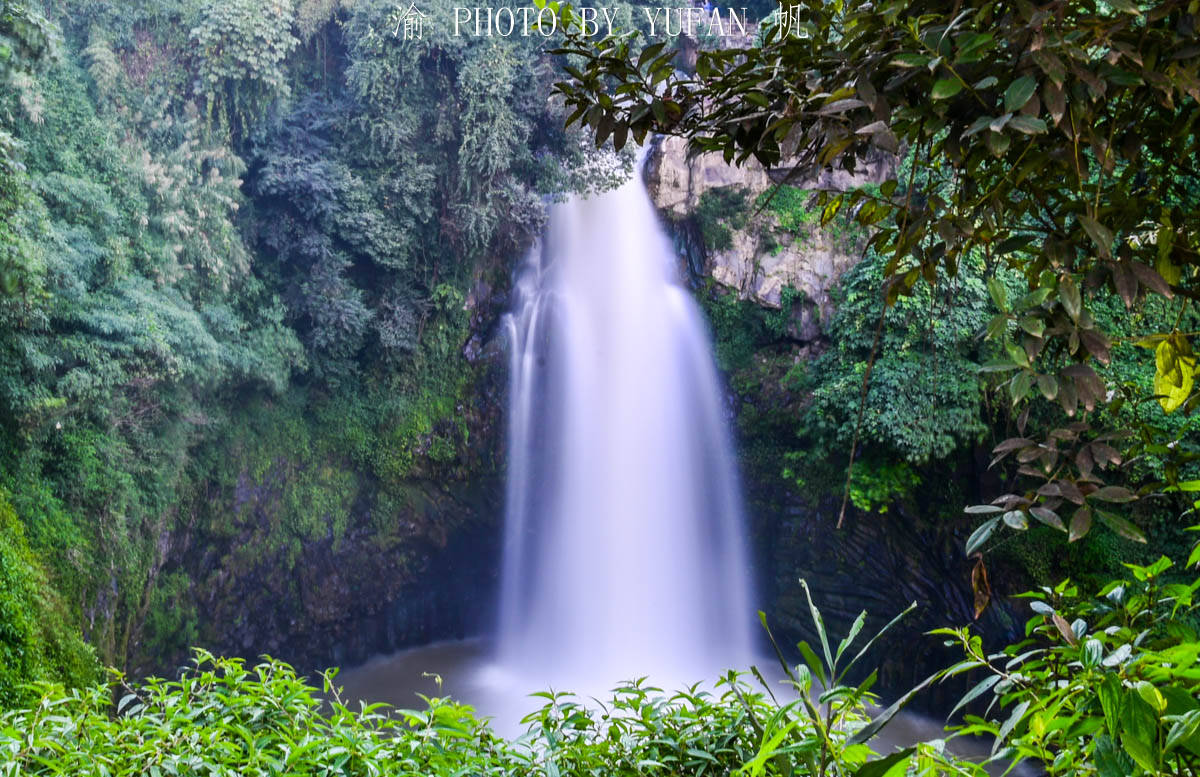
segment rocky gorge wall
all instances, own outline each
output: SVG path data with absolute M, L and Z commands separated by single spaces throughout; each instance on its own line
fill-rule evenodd
M 488 626 L 496 574 L 497 516 L 501 508 L 494 498 L 494 484 L 485 480 L 479 483 L 414 484 L 415 505 L 391 517 L 399 524 L 448 524 L 457 527 L 445 538 L 414 533 L 399 541 L 371 528 L 370 505 L 352 519 L 356 525 L 336 544 L 331 537 L 303 544 L 298 557 L 290 560 L 283 549 L 256 554 L 253 562 L 242 567 L 238 548 L 263 546 L 257 533 L 272 520 L 272 494 L 254 495 L 253 520 L 233 537 L 217 537 L 202 533 L 177 539 L 177 566 L 195 580 L 190 594 L 199 610 L 195 642 L 218 654 L 251 658 L 265 653 L 286 660 L 302 671 L 357 665 L 375 655 L 440 640 L 471 635 Z M 159 656 L 148 656 L 140 671 L 169 671 L 170 665 Z M 185 661 L 182 651 L 171 654 L 175 666 Z M 460 487 L 466 495 L 450 493 Z
M 778 209 L 771 209 L 773 187 L 786 180 L 793 189 L 810 192 L 822 189 L 841 191 L 884 182 L 894 171 L 895 159 L 881 156 L 853 175 L 843 171 L 794 174 L 792 168 L 765 169 L 751 158 L 743 167 L 726 164 L 716 153 L 689 157 L 685 140 L 675 137 L 659 138 L 644 171 L 649 194 L 665 218 L 678 230 L 687 228 L 686 223 L 704 214 L 706 199 L 714 195 L 737 193 L 744 199 L 744 213 L 725 217 L 738 220 L 737 228 L 729 230 L 728 242 L 709 246 L 701 261 L 693 263 L 693 270 L 765 307 L 779 309 L 785 287 L 797 289 L 820 317 L 827 317 L 833 308 L 829 292 L 840 277 L 861 255 L 864 234 L 821 228 L 817 223 L 786 224 Z M 804 328 L 809 338 L 818 335 L 814 329 Z

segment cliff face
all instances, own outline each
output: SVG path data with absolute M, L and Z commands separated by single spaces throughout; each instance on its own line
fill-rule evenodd
M 252 657 L 265 653 L 282 658 L 303 671 L 359 664 L 374 655 L 447 638 L 461 638 L 487 626 L 495 573 L 491 549 L 497 545 L 494 518 L 500 506 L 492 499 L 492 483 L 453 484 L 473 491 L 456 495 L 435 484 L 414 484 L 413 504 L 386 519 L 401 524 L 451 523 L 460 526 L 449 538 L 414 535 L 402 540 L 374 530 L 369 512 L 382 506 L 360 507 L 364 512 L 351 518 L 357 525 L 336 543 L 330 538 L 303 543 L 296 558 L 289 558 L 287 548 L 263 548 L 261 527 L 277 517 L 281 508 L 269 491 L 255 495 L 258 504 L 246 512 L 247 520 L 236 536 L 221 538 L 202 532 L 190 537 L 183 548 L 183 567 L 194 581 L 193 591 L 201 612 L 197 642 L 219 654 Z M 238 563 L 238 549 L 244 546 L 262 548 L 246 567 Z M 153 663 L 139 669 L 164 671 L 163 656 L 152 656 Z M 178 662 L 185 657 L 178 653 L 171 657 Z
M 685 139 L 670 137 L 661 139 L 648 161 L 645 173 L 649 194 L 663 215 L 676 226 L 705 212 L 705 200 L 723 193 L 737 193 L 744 201 L 745 222 L 730 230 L 728 241 L 706 246 L 701 269 L 702 274 L 762 306 L 778 309 L 783 302 L 784 291 L 788 286 L 801 294 L 810 320 L 826 319 L 833 310 L 829 292 L 843 273 L 860 258 L 865 236 L 861 231 L 820 225 L 819 218 L 809 218 L 799 225 L 782 212 L 770 190 L 792 172 L 790 168 L 765 169 L 752 159 L 740 167 L 727 164 L 715 153 L 688 158 Z M 895 159 L 882 156 L 853 175 L 842 171 L 795 175 L 788 185 L 794 190 L 813 192 L 820 189 L 844 191 L 885 181 L 894 170 Z M 818 334 L 809 323 L 801 322 L 797 333 L 802 341 Z

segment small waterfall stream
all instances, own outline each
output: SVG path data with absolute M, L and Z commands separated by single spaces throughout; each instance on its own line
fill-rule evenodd
M 523 686 L 602 690 L 621 680 L 649 674 L 657 683 L 713 680 L 721 670 L 747 665 L 753 648 L 750 592 L 739 485 L 706 326 L 695 302 L 677 282 L 673 250 L 638 176 L 617 190 L 553 206 L 545 238 L 532 250 L 518 279 L 513 310 L 506 320 L 511 347 L 508 490 L 497 656 L 500 666 Z

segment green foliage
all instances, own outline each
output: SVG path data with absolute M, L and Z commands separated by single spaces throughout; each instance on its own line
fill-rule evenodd
M 314 91 L 255 136 L 252 185 L 262 209 L 261 243 L 284 287 L 292 323 L 306 342 L 315 376 L 326 381 L 344 380 L 378 361 L 401 368 L 416 356 L 417 345 L 436 313 L 438 288 L 455 288 L 461 295 L 477 270 L 514 254 L 541 225 L 544 209 L 532 186 L 544 178 L 562 179 L 546 169 L 571 150 L 563 134 L 535 133 L 534 128 L 559 123 L 544 102 L 527 98 L 545 83 L 546 74 L 533 66 L 529 41 L 483 41 L 449 35 L 433 26 L 421 40 L 400 42 L 391 33 L 394 2 L 357 3 L 345 24 L 347 94 L 341 99 Z M 451 15 L 451 5 L 422 7 L 423 13 Z
M 850 479 L 850 500 L 855 507 L 866 512 L 887 513 L 889 503 L 909 496 L 921 482 L 921 477 L 907 461 L 884 460 L 883 462 L 872 461 L 875 466 L 862 466 L 855 468 Z
M 293 12 L 291 0 L 272 0 L 266 3 L 255 0 L 223 0 L 223 2 L 203 4 L 197 24 L 189 33 L 199 91 L 206 97 L 210 119 L 215 117 L 243 128 L 274 100 L 288 96 L 288 85 L 284 62 L 299 40 L 292 34 Z
M 182 569 L 159 574 L 153 587 L 147 609 L 147 615 L 140 634 L 141 638 L 140 655 L 162 657 L 180 655 L 192 646 L 199 643 L 199 626 L 201 618 L 196 598 L 193 594 L 194 581 Z
M 1027 596 L 1035 613 L 1025 626 L 1027 639 L 1007 647 L 1001 655 L 986 656 L 979 638 L 965 629 L 938 630 L 964 648 L 965 660 L 941 674 L 946 678 L 970 670 L 984 675 L 959 703 L 961 707 L 975 700 L 990 700 L 984 715 L 968 714 L 960 733 L 994 737 L 993 761 L 1026 760 L 1048 775 L 1195 775 L 1200 754 L 1200 670 L 1196 669 L 1200 643 L 1196 633 L 1195 596 L 1200 580 L 1185 583 L 1168 575 L 1173 563 L 1165 557 L 1145 567 L 1127 563 L 1127 576 L 1103 587 L 1095 596 L 1083 596 L 1069 580 Z
M 71 626 L 66 609 L 50 585 L 43 567 L 27 543 L 24 530 L 5 493 L 0 489 L 0 709 L 30 702 L 37 696 L 26 685 L 37 681 L 56 682 L 72 687 L 81 687 L 94 682 L 98 668 L 93 652 Z
M 932 289 L 926 286 L 888 307 L 879 291 L 886 261 L 871 253 L 846 274 L 836 292 L 836 312 L 828 328 L 833 346 L 804 371 L 793 374 L 797 384 L 812 393 L 812 404 L 805 414 L 805 430 L 829 448 L 847 449 L 857 432 L 871 444 L 875 458 L 918 465 L 947 456 L 959 447 L 976 442 L 984 432 L 981 388 L 977 373 L 982 354 L 973 338 L 987 319 L 989 307 L 979 267 L 963 272 L 947 287 Z M 872 372 L 860 427 L 857 399 L 869 364 Z M 892 464 L 890 476 L 881 471 L 872 478 L 878 482 L 913 482 Z M 882 326 L 880 341 L 872 363 L 876 329 Z
M 529 121 L 514 110 L 513 93 L 522 77 L 518 52 L 509 47 L 493 44 L 465 62 L 459 74 L 457 87 L 463 101 L 462 132 L 455 168 L 458 180 L 453 213 L 461 228 L 466 249 L 476 252 L 487 247 L 501 223 L 511 217 L 510 213 L 495 207 L 493 203 L 523 199 L 526 193 L 510 179 L 509 168 L 522 152 L 529 134 Z
M 45 559 L 51 584 L 69 604 L 74 629 L 85 632 L 105 662 L 122 663 L 153 593 L 152 585 L 190 446 L 208 422 L 212 394 L 233 385 L 279 390 L 303 358 L 294 335 L 283 327 L 280 305 L 249 272 L 249 253 L 233 220 L 240 203 L 240 162 L 227 149 L 207 145 L 195 117 L 130 115 L 119 101 L 91 102 L 80 64 L 66 52 L 37 75 L 42 113 L 15 123 L 24 144 L 19 211 L 10 224 L 25 269 L 20 295 L 0 301 L 0 401 L 4 418 L 0 480 L 9 491 L 35 551 Z
M 52 53 L 52 30 L 44 18 L 28 9 L 25 5 L 4 0 L 0 5 L 0 83 L 4 88 L 4 94 L 0 96 L 0 301 L 35 284 L 36 262 L 28 254 L 30 249 L 21 226 L 28 189 L 24 166 L 20 162 L 21 143 L 12 133 L 16 115 L 22 113 L 30 115 L 37 110 L 37 95 L 32 75 Z
M 794 667 L 789 666 L 766 623 L 766 615 L 760 612 L 760 618 L 790 684 L 799 696 L 797 700 L 781 706 L 761 728 L 762 745 L 756 755 L 741 770 L 752 775 L 792 773 L 792 760 L 801 765 L 801 773 L 811 775 L 863 775 L 909 763 L 918 749 L 914 747 L 871 761 L 873 752 L 866 743 L 888 723 L 920 689 L 915 689 L 878 714 L 873 720 L 868 717 L 868 705 L 877 699 L 870 691 L 877 678 L 877 671 L 872 671 L 857 685 L 847 679 L 878 640 L 916 606 L 915 602 L 879 630 L 851 655 L 850 651 L 865 626 L 867 612 L 863 612 L 855 619 L 845 637 L 834 646 L 806 582 L 800 580 L 818 641 L 819 654 L 805 641 L 796 645 L 804 661 Z
M 714 341 L 717 363 L 724 372 L 735 372 L 749 367 L 757 351 L 771 339 L 765 324 L 765 315 L 761 307 L 751 301 L 740 299 L 736 293 L 716 288 L 712 283 L 700 299 L 714 332 Z
M 820 192 L 782 184 L 758 196 L 755 205 L 775 215 L 778 222 L 777 231 L 790 235 L 793 239 L 802 243 L 819 230 L 828 235 L 839 249 L 851 255 L 861 254 L 861 245 L 871 234 L 849 214 L 838 214 L 832 219 L 824 219 L 820 201 Z M 878 187 L 869 184 L 859 187 L 868 192 L 877 192 Z
M 404 537 L 390 516 L 411 506 L 423 479 L 464 479 L 485 462 L 468 448 L 479 414 L 469 401 L 477 375 L 461 354 L 470 333 L 466 288 L 495 284 L 511 256 L 539 226 L 543 207 L 532 183 L 550 178 L 568 138 L 558 127 L 561 108 L 531 97 L 549 78 L 530 42 L 497 47 L 446 38 L 420 56 L 382 31 L 394 2 L 138 2 L 119 7 L 83 0 L 53 9 L 65 31 L 59 56 L 46 59 L 57 32 L 52 24 L 10 2 L 0 15 L 1 79 L 14 87 L 0 97 L 0 427 L 0 476 L 71 625 L 96 646 L 104 662 L 121 666 L 177 655 L 205 625 L 199 581 L 188 579 L 171 539 L 201 527 L 204 539 L 246 538 L 230 567 L 245 571 L 254 552 L 287 570 L 307 547 L 369 524 L 379 547 L 403 557 L 416 536 L 444 538 L 449 526 L 412 526 Z M 257 512 L 234 498 L 239 483 L 271 495 Z
M 251 775 L 282 773 L 384 773 L 397 775 L 587 773 L 597 770 L 618 774 L 674 773 L 678 770 L 727 772 L 748 760 L 759 742 L 759 720 L 768 721 L 774 706 L 733 677 L 724 680 L 721 696 L 694 688 L 669 696 L 640 682 L 615 689 L 604 713 L 578 703 L 569 694 L 546 694 L 546 705 L 528 718 L 529 734 L 514 743 L 501 739 L 468 708 L 445 698 L 431 698 L 423 709 L 389 711 L 376 706 L 353 712 L 338 700 L 333 672 L 325 675 L 324 690 L 334 698 L 329 705 L 285 664 L 269 660 L 252 667 L 199 652 L 190 668 L 176 681 L 153 680 L 131 686 L 119 674 L 111 685 L 69 692 L 48 685 L 37 705 L 0 715 L 0 765 L 34 775 L 86 770 L 100 763 L 112 771 L 169 772 L 182 770 Z
M 732 232 L 745 228 L 747 221 L 747 195 L 744 189 L 734 187 L 711 188 L 702 193 L 693 215 L 700 228 L 706 249 L 717 251 L 723 251 L 732 248 Z
M 29 7 L 26 3 L 6 0 L 0 5 L 0 78 L 7 80 L 20 73 L 32 70 L 51 49 L 52 31 L 45 18 Z
M 761 194 L 755 203 L 756 207 L 764 207 L 778 216 L 780 227 L 787 231 L 799 234 L 818 224 L 820 214 L 809 207 L 813 192 L 789 185 L 781 185 L 777 188 Z
M 293 773 L 432 775 L 595 774 L 641 775 L 678 774 L 817 775 L 866 777 L 910 764 L 925 773 L 976 774 L 944 752 L 941 744 L 919 745 L 879 758 L 867 743 L 902 707 L 912 693 L 871 719 L 867 716 L 874 673 L 857 686 L 845 679 L 899 616 L 859 647 L 855 644 L 865 622 L 865 612 L 835 648 L 825 630 L 822 616 L 809 598 L 810 611 L 819 636 L 820 658 L 806 642 L 800 646 L 806 662 L 793 668 L 783 662 L 789 690 L 780 702 L 757 668 L 753 674 L 768 693 L 756 692 L 733 671 L 718 680 L 713 691 L 696 686 L 668 694 L 642 680 L 620 685 L 604 699 L 583 702 L 568 692 L 538 692 L 544 706 L 524 718 L 526 733 L 513 740 L 501 739 L 467 707 L 445 698 L 428 698 L 423 709 L 391 710 L 376 704 L 354 712 L 341 701 L 334 671 L 323 673 L 323 696 L 285 664 L 268 658 L 253 667 L 199 651 L 176 680 L 151 679 L 132 684 L 115 671 L 109 684 L 67 691 L 60 686 L 42 683 L 40 699 L 0 714 L 0 768 L 33 775 L 72 773 L 102 764 L 109 771 L 236 773 L 242 775 Z

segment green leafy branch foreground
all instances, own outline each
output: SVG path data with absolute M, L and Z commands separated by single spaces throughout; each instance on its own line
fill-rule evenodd
M 860 646 L 856 644 L 867 618 L 863 612 L 835 647 L 803 581 L 819 644 L 798 644 L 804 662 L 791 668 L 779 654 L 787 677 L 782 701 L 757 667 L 751 670 L 764 694 L 732 670 L 710 691 L 697 686 L 668 695 L 642 679 L 617 687 L 607 699 L 582 701 L 570 693 L 542 692 L 543 706 L 523 719 L 527 732 L 511 741 L 498 735 L 470 707 L 444 697 L 424 698 L 425 709 L 394 710 L 378 704 L 351 710 L 338 694 L 335 669 L 323 674 L 320 692 L 288 665 L 268 657 L 253 667 L 200 650 L 177 680 L 150 679 L 133 684 L 116 671 L 108 683 L 80 690 L 39 683 L 37 703 L 0 714 L 0 774 L 315 775 L 655 774 L 898 777 L 902 775 L 984 775 L 991 764 L 1010 769 L 1023 760 L 1049 775 L 1195 775 L 1200 765 L 1200 641 L 1179 619 L 1192 611 L 1199 581 L 1189 585 L 1163 583 L 1161 576 L 1171 564 L 1166 559 L 1148 567 L 1131 566 L 1129 579 L 1113 583 L 1091 599 L 1065 584 L 1036 595 L 1025 641 L 991 656 L 966 629 L 939 631 L 963 645 L 965 660 L 933 676 L 872 718 L 874 670 L 856 685 L 848 680 L 881 636 L 913 608 L 902 613 Z M 870 745 L 872 739 L 923 687 L 970 670 L 984 674 L 957 707 L 992 699 L 985 712 L 948 731 L 950 736 L 981 735 L 994 743 L 988 759 L 956 757 L 943 738 L 880 755 Z
M 445 698 L 426 698 L 424 710 L 391 710 L 376 704 L 352 712 L 339 697 L 333 670 L 323 675 L 322 694 L 282 662 L 268 658 L 254 667 L 197 650 L 190 667 L 175 681 L 152 679 L 132 685 L 116 671 L 110 683 L 81 690 L 42 684 L 38 703 L 0 715 L 0 774 L 201 774 L 224 775 L 327 774 L 349 775 L 548 774 L 762 774 L 880 775 L 910 764 L 924 772 L 973 773 L 974 766 L 948 756 L 942 743 L 921 744 L 879 760 L 865 743 L 899 708 L 898 704 L 870 723 L 867 712 L 874 672 L 859 686 L 844 685 L 845 676 L 866 653 L 875 638 L 842 664 L 865 621 L 865 613 L 833 652 L 819 612 L 813 607 L 823 659 L 802 644 L 807 663 L 787 672 L 794 700 L 780 703 L 757 668 L 753 672 L 767 693 L 755 691 L 734 671 L 721 678 L 711 692 L 697 686 L 669 695 L 641 680 L 617 687 L 607 700 L 584 703 L 569 693 L 539 692 L 544 706 L 524 719 L 527 733 L 511 741 L 500 737 L 468 707 Z

